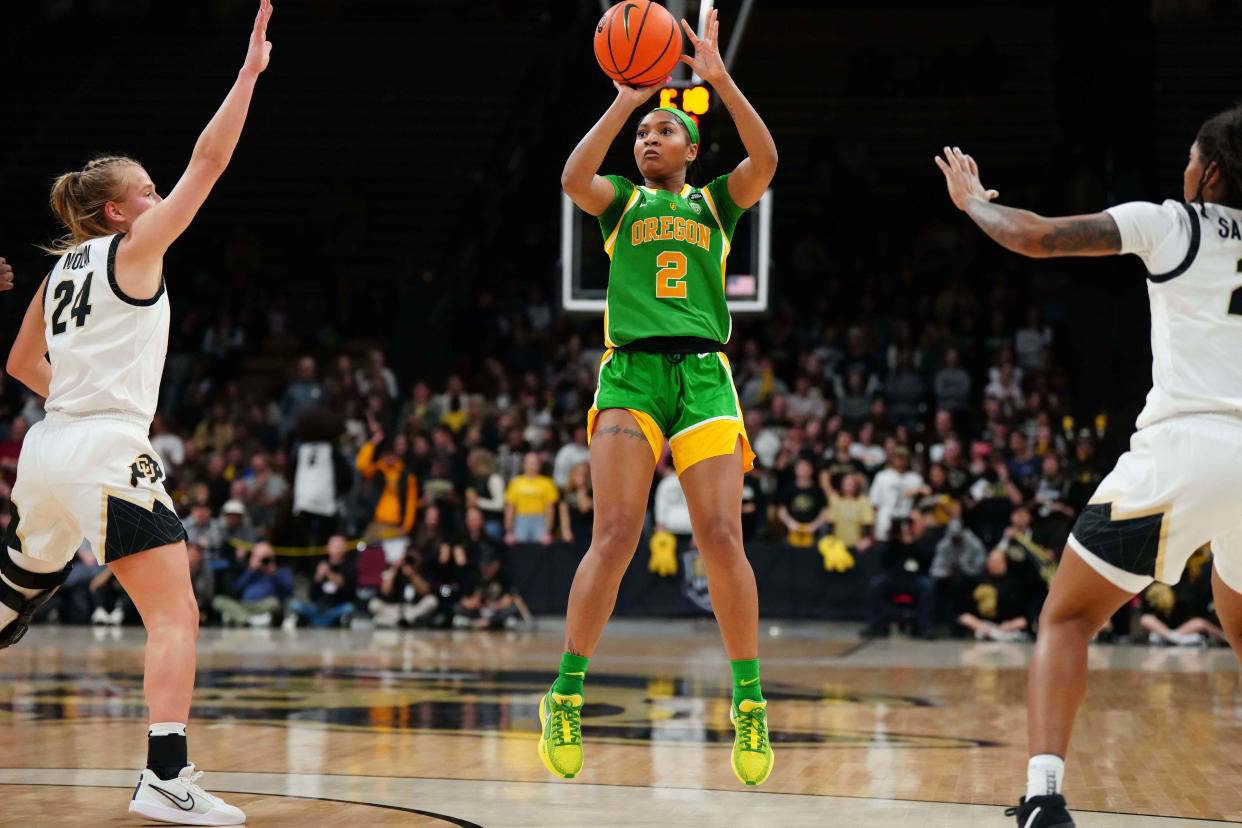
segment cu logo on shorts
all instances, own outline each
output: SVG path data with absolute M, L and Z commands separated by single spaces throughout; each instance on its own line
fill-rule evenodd
M 139 479 L 147 479 L 153 482 L 157 482 L 163 478 L 163 472 L 159 462 L 149 455 L 144 453 L 137 458 L 130 466 L 131 474 L 131 487 L 137 487 Z

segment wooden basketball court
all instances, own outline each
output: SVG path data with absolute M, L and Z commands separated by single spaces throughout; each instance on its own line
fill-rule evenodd
M 553 779 L 535 757 L 536 703 L 550 682 L 562 639 L 553 623 L 534 633 L 204 630 L 200 640 L 199 681 L 189 734 L 191 759 L 205 772 L 204 785 L 246 810 L 253 826 L 362 825 L 554 826 L 673 825 L 1001 826 L 1025 783 L 1024 669 L 1031 645 L 955 642 L 857 641 L 850 625 L 768 625 L 760 647 L 777 767 L 760 789 L 744 789 L 729 769 L 728 669 L 714 624 L 707 622 L 617 622 L 610 628 L 591 665 L 585 714 L 586 768 L 578 780 Z M 1242 707 L 1236 662 L 1229 651 L 1099 646 L 1091 650 L 1091 686 L 1069 763 L 1066 793 L 1082 828 L 1227 824 L 1242 821 Z M 146 712 L 142 697 L 142 630 L 40 627 L 0 657 L 0 793 L 4 797 L 3 825 L 143 825 L 125 812 L 144 755 Z

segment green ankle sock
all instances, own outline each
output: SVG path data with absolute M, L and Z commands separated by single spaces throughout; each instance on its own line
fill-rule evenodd
M 563 652 L 558 676 L 551 689 L 559 695 L 582 695 L 584 690 L 583 683 L 587 666 L 589 662 L 588 658 Z
M 731 660 L 730 664 L 733 680 L 733 704 L 739 704 L 742 700 L 763 701 L 759 678 L 759 662 L 757 658 L 747 660 Z

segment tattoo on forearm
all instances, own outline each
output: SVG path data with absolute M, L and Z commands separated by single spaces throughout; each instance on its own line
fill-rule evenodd
M 1008 249 L 1031 256 L 1089 254 L 1102 255 L 1120 253 L 1121 245 L 1119 230 L 1111 217 L 1106 214 L 1079 216 L 1046 220 L 1028 211 L 975 199 L 968 204 L 967 213 L 990 238 Z M 1051 229 L 1036 238 L 1033 232 L 1032 222 L 1050 225 Z
M 1114 220 L 1106 214 L 1090 216 L 1052 220 L 1053 229 L 1041 238 L 1041 246 L 1048 252 L 1074 253 L 1089 252 L 1120 252 L 1121 246 L 1120 233 Z
M 613 435 L 624 434 L 629 437 L 642 440 L 647 440 L 642 431 L 628 427 L 623 429 L 618 425 L 598 428 L 594 436 Z

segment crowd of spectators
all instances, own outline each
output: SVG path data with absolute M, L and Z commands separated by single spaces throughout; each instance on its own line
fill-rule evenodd
M 526 613 L 505 572 L 506 546 L 589 543 L 593 506 L 585 417 L 602 351 L 593 332 L 574 324 L 533 290 L 527 305 L 506 314 L 485 294 L 461 326 L 476 346 L 473 370 L 399 378 L 378 346 L 299 357 L 283 380 L 265 383 L 243 373 L 244 356 L 262 352 L 262 334 L 223 313 L 195 334 L 181 330 L 151 434 L 190 541 L 190 561 L 203 620 L 231 624 L 333 625 L 368 616 L 376 625 L 452 624 L 482 628 L 519 623 Z M 921 302 L 925 315 L 884 315 L 864 295 L 858 318 L 837 322 L 781 302 L 762 323 L 742 324 L 728 348 L 757 466 L 744 480 L 743 524 L 746 540 L 846 550 L 852 562 L 872 555 L 874 573 L 866 591 L 866 635 L 884 635 L 895 620 L 920 637 L 950 630 L 982 638 L 1013 639 L 1029 636 L 1074 518 L 1102 476 L 1097 442 L 1108 426 L 1106 415 L 1076 421 L 1068 398 L 1069 374 L 1058 361 L 1055 332 L 1034 306 L 1021 311 L 1002 298 L 988 312 L 964 285 L 955 282 Z M 134 611 L 87 547 L 57 611 L 66 620 L 120 623 Z M 0 444 L 0 476 L 10 486 L 25 429 L 41 415 L 40 401 L 7 380 L 0 393 L 7 434 Z M 649 528 L 691 540 L 688 513 L 666 450 L 653 479 Z M 1168 610 L 1144 613 L 1143 629 L 1156 641 L 1195 642 L 1214 631 Z M 1192 615 L 1212 623 L 1205 606 Z

